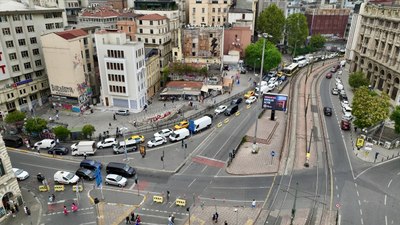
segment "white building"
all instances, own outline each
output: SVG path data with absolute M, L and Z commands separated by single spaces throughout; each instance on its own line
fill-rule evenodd
M 0 3 L 0 84 L 0 118 L 6 114 L 15 110 L 28 111 L 32 109 L 36 105 L 41 105 L 46 102 L 50 93 L 48 81 L 45 70 L 45 63 L 42 53 L 40 36 L 43 34 L 62 31 L 66 23 L 66 18 L 64 9 L 39 7 L 11 0 L 2 0 Z
M 130 42 L 125 33 L 121 31 L 103 31 L 96 32 L 95 37 L 99 66 L 101 85 L 101 99 L 104 106 L 120 108 L 128 108 L 134 112 L 138 112 L 142 111 L 146 103 L 146 91 L 147 93 L 146 78 L 145 51 L 143 42 Z
M 250 29 L 254 34 L 254 28 L 255 20 L 254 13 L 251 9 L 231 8 L 228 12 L 228 23 L 232 24 L 232 26 L 246 27 L 250 27 Z

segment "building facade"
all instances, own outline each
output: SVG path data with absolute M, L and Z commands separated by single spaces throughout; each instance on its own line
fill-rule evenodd
M 118 29 L 123 31 L 124 32 L 129 36 L 131 42 L 132 41 L 136 41 L 136 36 L 137 28 L 135 20 L 139 15 L 136 14 L 130 11 L 125 11 L 127 12 L 123 12 L 119 17 L 117 23 L 117 27 Z
M 52 32 L 62 31 L 66 23 L 64 10 L 55 8 L 40 8 L 33 5 L 27 5 L 14 1 L 2 1 L 0 4 L 0 30 L 1 34 L 0 43 L 0 105 L 1 118 L 7 113 L 15 110 L 26 111 L 30 111 L 37 105 L 41 105 L 48 101 L 50 92 L 42 50 L 40 35 Z
M 239 52 L 241 58 L 245 57 L 245 50 L 250 43 L 251 45 L 251 40 L 253 32 L 251 31 L 250 27 L 233 27 L 228 29 L 224 29 L 224 40 L 223 45 L 224 45 L 223 49 L 224 55 L 228 55 L 230 51 L 231 52 L 234 51 Z
M 75 112 L 80 112 L 85 110 L 89 104 L 94 102 L 90 100 L 94 95 L 93 89 L 100 87 L 96 81 L 93 56 L 94 56 L 92 39 L 87 32 L 81 29 L 75 29 L 66 31 L 47 34 L 41 37 L 44 55 L 51 93 L 51 101 L 54 107 L 66 110 L 71 110 Z M 98 103 L 95 99 L 94 103 Z
M 138 41 L 144 43 L 145 48 L 155 48 L 159 50 L 160 60 L 160 67 L 164 68 L 169 65 L 172 60 L 171 31 L 170 33 L 168 18 L 164 16 L 157 14 L 148 14 L 150 15 L 145 15 L 138 18 L 137 27 L 138 28 L 136 36 Z
M 232 0 L 189 0 L 189 21 L 188 21 L 191 26 L 220 26 L 224 25 L 227 21 L 228 11 L 232 4 Z
M 102 29 L 117 29 L 117 23 L 118 19 L 121 14 L 118 10 L 114 9 L 110 6 L 96 6 L 98 7 L 93 7 L 84 9 L 83 11 L 79 13 L 77 21 L 78 21 L 77 27 L 99 26 Z
M 255 19 L 253 11 L 249 9 L 231 8 L 228 13 L 228 23 L 232 25 L 234 27 L 249 27 L 253 35 L 254 31 Z
M 22 197 L 18 182 L 12 170 L 12 165 L 1 135 L 0 136 L 0 196 L 2 200 L 0 204 L 0 223 L 4 224 L 3 223 L 8 217 L 12 217 L 12 213 L 9 213 L 11 204 L 15 204 L 22 205 Z
M 145 55 L 146 66 L 147 94 L 147 98 L 149 99 L 153 97 L 161 87 L 161 82 L 160 63 L 158 49 L 153 49 L 145 48 Z
M 305 15 L 307 19 L 310 35 L 316 34 L 320 34 L 333 35 L 341 38 L 345 38 L 346 29 L 351 9 L 307 9 Z
M 108 107 L 125 108 L 129 109 L 133 112 L 137 113 L 142 111 L 147 102 L 146 94 L 147 90 L 146 79 L 146 73 L 145 52 L 143 42 L 130 42 L 125 33 L 121 31 L 105 31 L 103 30 L 96 33 L 95 38 L 97 52 L 99 65 L 101 84 L 101 96 L 102 104 Z

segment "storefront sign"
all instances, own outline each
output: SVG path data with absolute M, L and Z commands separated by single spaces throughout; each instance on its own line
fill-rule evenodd
M 62 86 L 54 85 L 52 83 L 51 88 L 52 94 L 57 94 L 66 96 L 70 96 L 74 93 L 74 89 L 71 87 Z

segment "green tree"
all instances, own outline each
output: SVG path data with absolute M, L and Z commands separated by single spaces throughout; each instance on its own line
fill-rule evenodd
M 358 72 L 351 73 L 349 76 L 348 80 L 349 84 L 352 88 L 356 89 L 362 86 L 368 86 L 370 82 L 369 81 L 366 77 L 364 73 L 360 71 L 356 71 Z
M 394 110 L 390 116 L 390 119 L 394 121 L 395 123 L 395 131 L 396 133 L 400 133 L 400 106 L 396 106 L 395 110 Z
M 256 66 L 256 68 L 261 68 L 262 51 L 264 39 L 260 39 L 255 43 L 250 44 L 245 50 L 245 63 L 250 66 Z M 263 70 L 268 71 L 272 69 L 277 67 L 281 62 L 282 58 L 282 56 L 278 49 L 271 42 L 267 41 L 266 44 L 265 48 L 264 61 L 264 66 Z
M 310 41 L 310 46 L 315 49 L 320 49 L 324 46 L 326 42 L 326 38 L 320 34 L 315 34 L 317 35 L 312 35 Z
M 382 95 L 378 95 L 374 92 L 369 90 L 367 86 L 362 86 L 355 90 L 352 106 L 352 113 L 355 117 L 354 124 L 361 129 L 372 126 L 386 119 L 389 115 L 390 99 L 386 94 L 382 93 Z
M 43 131 L 43 130 L 47 128 L 47 121 L 41 118 L 35 117 L 34 118 L 30 118 L 26 120 L 25 126 L 25 130 L 29 133 L 39 133 Z
M 89 136 L 90 140 L 91 139 L 93 134 L 95 131 L 95 130 L 94 126 L 90 124 L 87 124 L 83 126 L 82 131 L 82 132 L 85 137 Z
M 272 35 L 271 42 L 274 43 L 278 43 L 282 38 L 285 25 L 285 17 L 284 13 L 280 8 L 275 5 L 277 4 L 271 4 L 268 8 L 264 9 L 264 10 L 260 15 L 257 20 L 257 30 L 261 33 L 267 33 L 271 35 Z
M 62 126 L 58 126 L 54 128 L 53 127 L 53 131 L 57 138 L 62 139 L 60 140 L 65 140 L 70 134 L 70 129 L 69 131 L 66 127 Z
M 8 123 L 13 123 L 22 121 L 26 118 L 26 114 L 23 112 L 17 111 L 13 111 L 15 112 L 8 113 L 5 118 L 5 122 Z
M 296 14 L 292 14 L 287 18 L 286 23 L 286 36 L 289 46 L 293 48 L 292 52 L 294 56 L 295 54 L 296 56 L 296 48 L 302 47 L 304 45 L 309 33 L 307 20 L 306 19 L 305 15 L 304 15 L 300 13 L 294 13 Z

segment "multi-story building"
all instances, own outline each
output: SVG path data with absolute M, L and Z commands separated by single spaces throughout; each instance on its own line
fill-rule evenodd
M 50 85 L 51 95 L 51 101 L 55 107 L 78 112 L 84 111 L 90 103 L 93 103 L 90 98 L 95 97 L 94 93 L 99 91 L 99 85 L 95 76 L 94 62 L 93 41 L 89 34 L 85 31 L 81 29 L 75 29 L 66 31 L 47 34 L 42 36 L 41 38 L 48 77 Z M 94 103 L 98 103 L 95 99 Z
M 254 33 L 254 29 L 255 21 L 254 13 L 251 9 L 231 8 L 228 13 L 228 23 L 232 25 L 234 27 L 249 27 L 250 29 L 252 34 Z
M 232 4 L 232 0 L 189 0 L 189 21 L 188 21 L 191 26 L 223 26 L 227 21 L 228 11 Z
M 147 102 L 146 94 L 147 90 L 146 81 L 146 73 L 145 52 L 143 42 L 130 42 L 125 32 L 119 31 L 107 31 L 103 30 L 95 33 L 95 39 L 99 65 L 101 84 L 101 98 L 103 106 L 110 107 L 127 108 L 136 113 L 142 111 Z
M 370 3 L 362 3 L 359 13 L 354 13 L 352 25 L 349 37 L 353 37 L 353 39 L 349 38 L 346 55 L 347 59 L 350 63 L 349 72 L 362 71 L 370 81 L 371 87 L 388 95 L 394 105 L 400 105 L 400 97 L 399 93 L 400 85 L 400 35 L 399 31 L 400 23 L 399 19 L 400 6 L 387 6 Z
M 233 51 L 237 51 L 242 59 L 245 55 L 245 50 L 249 44 L 251 44 L 252 31 L 251 31 L 250 27 L 244 26 L 246 27 L 234 27 L 226 29 L 224 29 L 224 39 L 223 46 L 224 44 L 223 51 L 224 55 L 227 55 Z
M 82 8 L 81 1 L 75 0 L 62 0 L 58 1 L 58 6 L 61 8 L 65 9 L 67 20 L 68 25 L 73 26 L 77 24 L 78 22 L 77 17 Z
M 52 32 L 62 31 L 66 23 L 64 10 L 56 8 L 47 8 L 37 7 L 33 5 L 26 5 L 22 3 L 14 1 L 2 1 L 0 4 L 0 30 L 1 34 L 0 43 L 0 105 L 1 118 L 5 114 L 14 110 L 29 111 L 37 105 L 41 105 L 48 100 L 50 92 L 41 45 L 40 35 Z
M 10 204 L 15 204 L 22 205 L 22 198 L 20 189 L 16 178 L 12 169 L 12 165 L 1 135 L 0 136 L 0 196 L 2 201 L 0 203 L 0 223 L 4 223 L 7 219 L 7 218 L 12 216 L 12 214 L 8 213 L 13 205 Z
M 160 58 L 160 67 L 165 68 L 172 60 L 171 34 L 169 29 L 169 25 L 168 18 L 164 16 L 157 14 L 148 14 L 150 15 L 145 15 L 138 18 L 137 27 L 137 32 L 136 37 L 139 42 L 144 42 L 145 48 L 155 48 L 159 50 Z
M 307 19 L 310 35 L 319 34 L 333 35 L 342 38 L 345 36 L 346 29 L 350 12 L 350 9 L 306 9 L 305 15 Z
M 96 6 L 98 7 L 93 7 L 84 9 L 83 11 L 79 13 L 78 18 L 78 22 L 77 27 L 99 26 L 102 29 L 117 29 L 117 23 L 118 19 L 121 15 L 121 14 L 118 10 L 114 9 L 110 6 Z
M 156 92 L 160 89 L 161 82 L 160 63 L 159 58 L 158 49 L 155 49 L 145 48 L 145 56 L 146 66 L 147 94 L 147 98 L 149 99 L 154 96 Z
M 136 36 L 137 28 L 135 20 L 139 15 L 136 14 L 130 11 L 125 11 L 118 17 L 117 26 L 118 29 L 123 31 L 124 32 L 129 36 L 131 42 L 132 41 L 136 41 Z
M 182 29 L 182 35 L 183 49 L 182 54 L 183 58 L 183 62 L 188 63 L 221 64 L 221 59 L 223 55 L 223 27 L 190 27 L 188 28 Z

